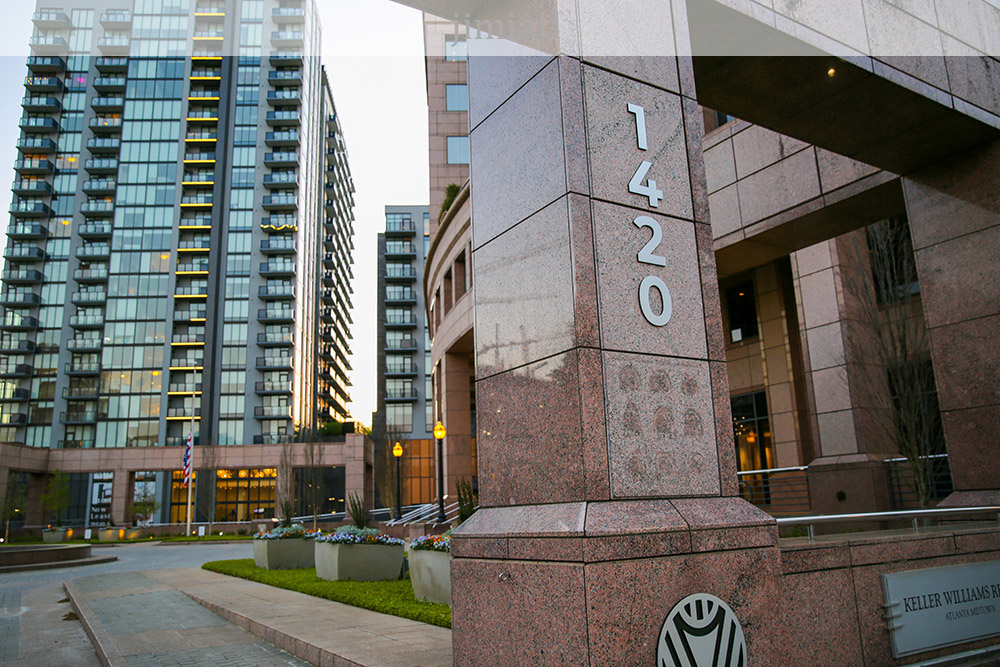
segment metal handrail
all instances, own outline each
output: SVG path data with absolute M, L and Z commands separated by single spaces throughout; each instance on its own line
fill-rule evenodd
M 974 514 L 995 513 L 1000 524 L 1000 506 L 983 506 L 977 507 L 939 508 L 915 510 L 885 511 L 881 512 L 820 515 L 776 518 L 777 526 L 802 525 L 807 525 L 810 542 L 814 542 L 814 524 L 825 523 L 832 523 L 842 521 L 911 519 L 914 534 L 919 534 L 919 519 L 923 518 L 957 516 Z
M 793 466 L 795 467 L 790 467 L 766 469 L 743 471 L 738 471 L 737 476 L 755 475 L 802 471 L 806 471 L 809 466 Z

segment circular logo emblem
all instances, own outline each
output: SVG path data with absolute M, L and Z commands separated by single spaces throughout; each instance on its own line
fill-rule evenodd
M 733 611 L 724 601 L 710 594 L 700 593 L 688 596 L 675 605 L 668 615 L 661 629 L 657 651 L 657 667 L 747 667 L 746 643 L 741 624 Z

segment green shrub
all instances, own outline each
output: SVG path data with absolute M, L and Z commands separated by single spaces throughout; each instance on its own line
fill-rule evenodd
M 348 506 L 348 512 L 355 526 L 360 529 L 366 528 L 368 523 L 368 511 L 364 506 L 364 502 L 360 495 L 356 493 L 352 493 L 349 499 Z
M 253 559 L 239 559 L 208 562 L 203 565 L 204 569 L 310 595 L 321 598 L 370 610 L 447 628 L 451 628 L 451 610 L 449 606 L 415 599 L 410 579 L 373 582 L 329 581 L 318 578 L 314 569 L 269 570 L 255 567 Z

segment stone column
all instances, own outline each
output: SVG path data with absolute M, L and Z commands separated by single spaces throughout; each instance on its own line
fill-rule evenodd
M 995 505 L 1000 503 L 1000 478 L 997 474 L 1000 444 L 995 436 L 1000 415 L 1000 349 L 997 344 L 997 333 L 1000 329 L 1000 216 L 1000 169 L 1000 142 L 995 142 L 911 174 L 904 179 L 904 192 L 919 277 L 925 318 L 929 331 L 933 366 L 955 492 L 942 504 L 955 505 Z
M 452 567 L 455 664 L 460 665 L 650 664 L 656 654 L 660 628 L 671 608 L 690 593 L 706 592 L 726 600 L 744 624 L 748 645 L 767 641 L 778 562 L 774 519 L 736 496 L 736 468 L 716 277 L 701 151 L 702 126 L 689 59 L 672 57 L 582 59 L 564 54 L 557 57 L 469 58 L 478 447 L 481 509 L 454 534 Z M 644 3 L 641 14 L 616 17 L 615 29 L 596 35 L 608 18 L 591 6 L 593 25 L 578 15 L 580 35 L 654 45 L 686 32 L 685 3 Z
M 47 484 L 50 477 L 48 473 L 31 473 L 27 491 L 27 497 L 25 517 L 25 525 L 32 526 L 41 525 L 45 526 L 51 523 L 52 519 L 51 515 L 44 506 L 42 499 Z
M 113 473 L 111 507 L 111 519 L 114 524 L 119 526 L 128 523 L 127 508 L 132 499 L 134 484 L 135 473 L 127 470 L 115 470 Z
M 447 353 L 441 357 L 441 375 L 443 379 L 442 404 L 442 413 L 448 419 L 445 424 L 447 436 L 443 444 L 444 459 L 445 492 L 448 496 L 447 503 L 454 502 L 457 497 L 457 480 L 464 478 L 470 482 L 473 474 L 472 457 L 472 435 L 470 395 L 472 390 L 471 381 L 472 370 L 468 354 Z

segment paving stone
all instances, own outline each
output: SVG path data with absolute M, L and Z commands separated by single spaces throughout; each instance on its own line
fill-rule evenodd
M 308 663 L 302 661 L 289 654 L 263 642 L 219 648 L 206 648 L 128 656 L 128 664 L 140 667 L 277 667 L 281 666 L 308 667 Z

